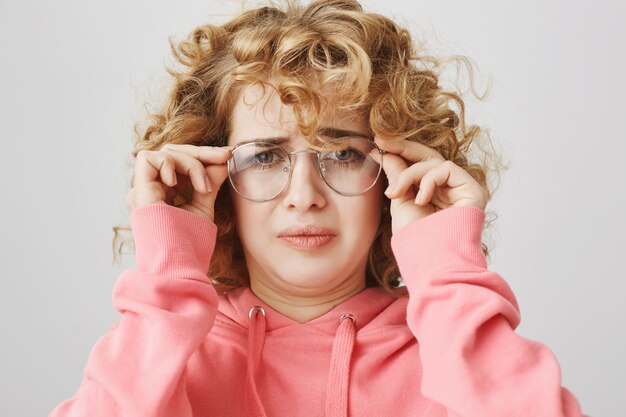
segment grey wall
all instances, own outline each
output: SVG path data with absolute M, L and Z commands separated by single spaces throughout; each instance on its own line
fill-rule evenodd
M 188 1 L 184 4 L 164 1 L 48 2 L 41 0 L 21 2 L 0 1 L 0 117 L 2 132 L 0 174 L 0 257 L 2 264 L 0 300 L 2 337 L 0 345 L 0 416 L 43 416 L 77 389 L 91 347 L 119 316 L 110 303 L 112 288 L 121 271 L 133 265 L 132 257 L 120 265 L 112 265 L 111 226 L 128 221 L 125 203 L 132 121 L 143 113 L 142 104 L 156 96 L 166 76 L 163 67 L 169 61 L 167 36 L 181 37 L 205 20 L 220 21 L 240 7 L 240 2 Z M 468 55 L 479 65 L 479 87 L 492 77 L 492 94 L 488 103 L 468 102 L 470 121 L 490 127 L 493 137 L 512 165 L 489 208 L 500 215 L 491 239 L 492 269 L 500 273 L 511 285 L 520 303 L 523 319 L 518 333 L 549 345 L 561 363 L 563 384 L 575 393 L 587 414 L 598 416 L 626 416 L 622 398 L 625 392 L 626 312 L 626 269 L 624 262 L 626 227 L 624 106 L 626 66 L 624 60 L 624 4 L 618 1 L 580 2 L 414 1 L 365 2 L 367 8 L 391 15 L 429 37 L 435 51 Z

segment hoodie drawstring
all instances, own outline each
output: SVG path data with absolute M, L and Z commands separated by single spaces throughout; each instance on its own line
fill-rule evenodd
M 264 343 L 265 333 L 265 310 L 259 306 L 255 306 L 250 309 L 249 313 L 250 323 L 248 337 L 247 372 L 246 385 L 246 402 L 249 408 L 250 415 L 256 417 L 266 417 L 265 411 L 259 397 L 255 381 L 255 375 L 261 355 Z M 261 315 L 258 314 L 260 311 Z
M 348 396 L 350 363 L 356 335 L 356 318 L 351 314 L 343 314 L 339 319 L 340 324 L 335 335 L 327 384 L 326 417 L 344 417 L 348 415 Z M 260 306 L 253 306 L 249 312 L 250 324 L 248 338 L 247 374 L 246 383 L 246 401 L 251 416 L 266 417 L 266 413 L 262 404 L 256 387 L 255 376 L 263 348 L 265 335 L 265 310 Z
M 340 324 L 334 340 L 329 373 L 327 386 L 326 409 L 326 417 L 342 417 L 348 415 L 348 393 L 350 362 L 355 340 L 355 334 L 356 318 L 351 314 L 343 314 L 339 319 Z

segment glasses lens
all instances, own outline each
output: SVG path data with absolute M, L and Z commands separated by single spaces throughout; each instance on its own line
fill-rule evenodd
M 324 178 L 328 185 L 336 191 L 345 195 L 357 195 L 363 193 L 373 186 L 379 175 L 381 167 L 369 154 L 375 147 L 374 143 L 364 138 L 341 138 L 332 140 L 324 145 L 323 150 L 320 154 L 320 167 Z
M 233 152 L 229 161 L 229 177 L 232 185 L 237 192 L 245 198 L 257 201 L 263 201 L 271 199 L 281 192 L 289 180 L 289 158 L 283 149 L 276 145 L 269 143 L 257 142 L 244 145 L 238 148 Z

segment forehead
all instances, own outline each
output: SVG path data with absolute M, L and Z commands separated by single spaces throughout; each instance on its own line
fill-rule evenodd
M 287 137 L 293 140 L 301 136 L 292 106 L 283 104 L 275 90 L 271 88 L 266 88 L 264 93 L 262 86 L 255 85 L 244 87 L 240 90 L 231 114 L 230 123 L 229 145 L 234 145 L 240 142 L 262 137 Z M 344 110 L 328 104 L 318 116 L 319 126 L 321 130 L 330 128 L 354 132 L 367 137 L 372 137 L 367 116 L 363 114 Z

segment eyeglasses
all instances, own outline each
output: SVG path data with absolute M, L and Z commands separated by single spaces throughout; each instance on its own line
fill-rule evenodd
M 279 145 L 274 143 L 261 141 L 248 143 L 234 148 L 228 162 L 228 176 L 233 189 L 242 197 L 256 202 L 268 201 L 278 196 L 289 184 L 293 167 L 292 155 L 303 153 L 317 153 L 317 164 L 320 176 L 330 188 L 341 195 L 352 196 L 363 194 L 374 186 L 381 172 L 383 152 L 372 140 L 356 137 L 342 137 L 325 142 L 320 151 L 311 149 L 288 152 Z M 376 162 L 369 152 L 375 149 L 379 152 L 381 163 Z

